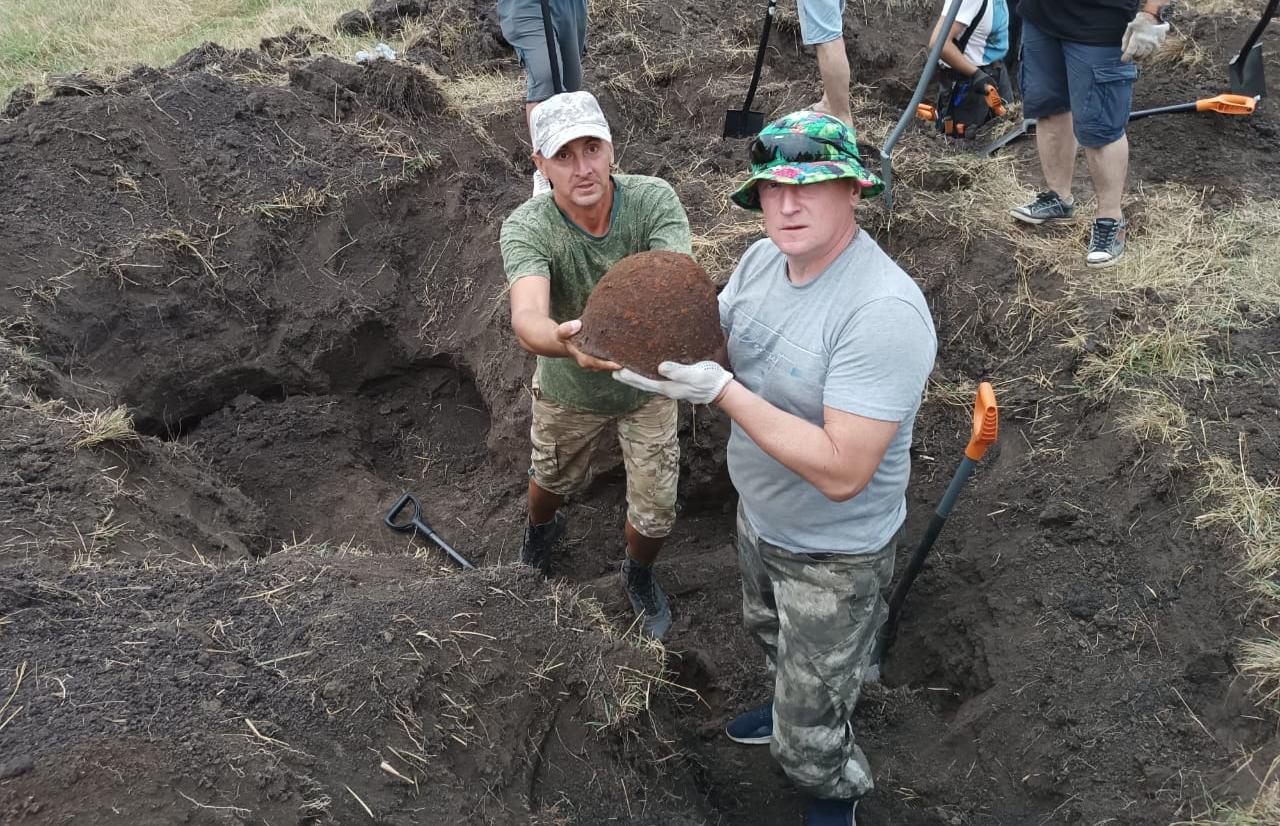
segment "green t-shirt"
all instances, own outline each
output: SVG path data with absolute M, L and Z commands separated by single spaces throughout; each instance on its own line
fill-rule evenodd
M 559 323 L 579 318 L 596 283 L 619 260 L 634 253 L 651 250 L 665 250 L 692 254 L 690 229 L 685 212 L 670 184 L 657 177 L 614 174 L 615 192 L 609 229 L 603 237 L 593 237 L 563 214 L 550 194 L 534 197 L 515 210 L 503 223 L 499 241 L 509 284 L 527 275 L 550 278 L 550 316 Z M 651 396 L 613 380 L 609 373 L 583 370 L 571 359 L 538 356 L 537 378 L 541 394 L 565 408 L 611 416 L 631 412 L 645 403 Z

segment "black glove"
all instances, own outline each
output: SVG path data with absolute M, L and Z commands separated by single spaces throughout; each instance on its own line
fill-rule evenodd
M 990 87 L 995 87 L 998 89 L 996 82 L 990 76 L 979 68 L 969 79 L 970 91 L 978 96 L 985 96 L 986 90 Z
M 954 123 L 953 134 L 957 137 L 972 139 L 979 128 L 993 116 L 986 95 L 986 86 L 978 86 L 978 79 L 971 79 L 968 84 L 968 88 L 959 101 L 952 108 L 950 115 Z M 994 87 L 994 82 L 984 73 L 979 72 L 980 76 Z

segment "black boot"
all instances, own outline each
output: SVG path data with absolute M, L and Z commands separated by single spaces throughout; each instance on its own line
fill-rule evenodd
M 654 579 L 652 567 L 638 562 L 627 556 L 622 567 L 622 580 L 625 591 L 637 616 L 641 618 L 642 627 L 645 635 L 661 641 L 672 623 L 672 615 L 668 600 L 663 590 Z
M 565 519 L 558 510 L 552 520 L 537 526 L 527 522 L 520 557 L 521 562 L 540 571 L 544 577 L 549 577 L 552 572 L 551 560 L 553 547 L 563 534 L 565 525 Z

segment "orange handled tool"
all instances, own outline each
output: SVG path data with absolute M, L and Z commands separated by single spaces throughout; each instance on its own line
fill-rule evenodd
M 993 387 L 989 382 L 982 382 L 979 386 L 974 406 L 971 438 L 965 450 L 966 457 L 976 462 L 982 459 L 988 447 L 996 442 L 998 437 L 998 407 Z
M 922 569 L 925 559 L 941 530 L 961 491 L 976 465 L 983 457 L 988 448 L 998 440 L 998 408 L 993 386 L 988 382 L 982 382 L 978 389 L 973 412 L 972 433 L 963 458 L 952 479 L 907 567 L 889 599 L 888 618 L 878 635 L 871 662 L 877 664 L 894 641 L 903 603 L 908 591 Z
M 1244 116 L 1253 114 L 1257 106 L 1258 98 L 1245 95 L 1221 94 L 1216 96 L 1185 103 L 1137 111 L 1130 113 L 1129 120 L 1135 120 L 1155 115 L 1194 112 L 1214 112 L 1227 115 Z
M 925 103 L 921 103 L 917 105 L 916 112 L 917 117 L 930 122 L 935 121 L 938 117 L 937 109 L 933 105 Z
M 997 88 L 993 85 L 989 85 L 986 90 L 986 99 L 988 106 L 996 116 L 1003 117 L 1007 112 L 1007 108 L 1004 103 Z

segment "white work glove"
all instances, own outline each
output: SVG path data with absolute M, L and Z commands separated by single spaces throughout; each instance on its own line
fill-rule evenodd
M 1149 56 L 1162 46 L 1165 42 L 1169 28 L 1169 23 L 1160 23 L 1157 18 L 1147 12 L 1139 12 L 1129 24 L 1123 36 L 1121 62 L 1129 62 Z
M 682 364 L 666 361 L 658 365 L 658 372 L 666 377 L 667 381 L 649 379 L 626 368 L 613 372 L 613 378 L 622 383 L 644 391 L 695 404 L 709 404 L 716 401 L 733 378 L 733 374 L 714 361 L 707 360 L 691 364 Z

